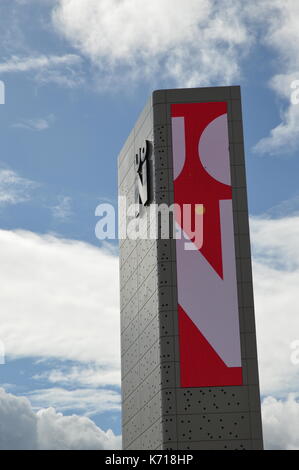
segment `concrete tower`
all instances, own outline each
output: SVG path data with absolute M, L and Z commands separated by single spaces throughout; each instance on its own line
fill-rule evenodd
M 240 87 L 228 87 L 164 90 L 154 91 L 119 155 L 118 166 L 121 234 L 120 245 L 123 449 L 263 449 L 252 279 L 244 155 Z M 165 224 L 168 207 L 175 208 L 169 235 Z M 159 236 L 153 237 L 156 220 Z M 157 220 L 155 209 L 157 204 L 160 215 Z

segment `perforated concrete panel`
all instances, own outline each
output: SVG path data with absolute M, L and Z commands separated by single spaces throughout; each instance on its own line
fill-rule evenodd
M 143 236 L 150 222 L 150 209 L 153 203 L 171 205 L 175 200 L 174 180 L 175 176 L 172 131 L 172 105 L 199 103 L 224 103 L 227 114 L 227 128 L 229 148 L 229 160 L 232 194 L 232 209 L 238 319 L 238 339 L 240 347 L 240 385 L 182 387 L 183 348 L 178 313 L 178 286 L 176 241 L 171 233 L 171 239 L 160 239 L 164 234 L 160 227 L 160 237 L 156 240 L 138 237 L 135 241 L 128 238 L 120 239 L 121 328 L 123 449 L 175 449 L 184 450 L 207 449 L 263 449 L 261 425 L 259 385 L 255 328 L 245 168 L 244 158 L 240 87 L 219 87 L 210 88 L 155 91 L 146 105 L 119 156 L 118 165 L 119 195 L 125 197 L 128 205 L 138 201 L 137 177 L 134 159 L 145 141 L 149 141 L 149 162 L 148 166 L 149 198 L 148 204 L 140 207 L 139 222 L 146 221 L 141 232 Z M 199 363 L 200 357 L 194 356 L 194 364 Z M 201 307 L 200 298 L 198 304 L 199 314 Z

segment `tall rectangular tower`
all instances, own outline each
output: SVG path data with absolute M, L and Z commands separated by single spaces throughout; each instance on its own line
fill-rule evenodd
M 146 105 L 119 156 L 118 166 L 121 228 L 120 252 L 123 449 L 259 449 L 263 448 L 253 295 L 241 107 L 240 87 L 228 87 L 164 90 L 155 91 Z M 168 234 L 168 211 L 172 214 Z

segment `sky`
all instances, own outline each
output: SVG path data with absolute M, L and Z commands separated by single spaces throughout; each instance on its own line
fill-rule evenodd
M 101 242 L 95 236 L 96 208 L 102 201 L 117 205 L 117 155 L 151 92 L 163 88 L 228 85 L 241 85 L 250 219 L 259 361 L 265 446 L 269 449 L 299 449 L 299 312 L 298 301 L 299 269 L 299 131 L 299 106 L 296 91 L 299 86 L 299 5 L 297 0 L 254 0 L 246 3 L 241 0 L 84 0 L 0 0 L 0 78 L 5 88 L 5 104 L 0 104 L 0 348 L 4 349 L 5 363 L 0 365 L 0 449 L 115 449 L 121 446 L 118 248 L 117 241 Z

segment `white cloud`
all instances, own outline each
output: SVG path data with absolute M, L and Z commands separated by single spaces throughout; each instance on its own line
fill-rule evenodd
M 264 399 L 262 405 L 264 440 L 265 449 L 280 450 L 299 450 L 299 434 L 298 430 L 299 416 L 299 404 L 294 395 L 289 395 L 288 399 L 284 401 L 270 396 Z
M 49 69 L 53 67 L 61 66 L 65 66 L 77 64 L 81 62 L 81 58 L 77 55 L 73 54 L 69 54 L 61 56 L 49 56 L 43 55 L 31 57 L 23 57 L 13 56 L 5 62 L 0 63 L 0 73 L 2 74 L 14 72 L 26 72 L 34 70 Z
M 90 416 L 101 413 L 105 411 L 120 411 L 120 394 L 115 391 L 107 389 L 84 388 L 69 390 L 59 387 L 52 387 L 54 388 L 41 389 L 35 390 L 25 395 L 30 399 L 33 407 L 38 409 L 51 406 L 63 412 L 67 411 L 74 410 L 88 416 Z
M 12 127 L 17 128 L 36 131 L 43 131 L 48 129 L 53 121 L 54 121 L 54 117 L 53 115 L 49 115 L 48 117 L 42 118 L 27 119 L 23 119 L 16 123 L 12 125 Z
M 0 449 L 3 450 L 36 449 L 37 445 L 37 436 L 36 417 L 31 408 L 29 401 L 24 398 L 18 398 L 10 394 L 8 394 L 0 387 Z
M 0 169 L 0 207 L 6 205 L 12 204 L 16 204 L 30 200 L 32 189 L 38 185 L 30 180 L 20 176 L 15 172 L 9 169 Z
M 53 22 L 56 30 L 84 55 L 98 68 L 101 78 L 101 84 L 114 78 L 113 84 L 121 78 L 132 79 L 154 78 L 155 73 L 159 74 L 160 79 L 170 79 L 178 84 L 186 86 L 203 85 L 212 82 L 228 83 L 239 76 L 240 61 L 251 40 L 251 36 L 243 19 L 239 3 L 228 0 L 222 1 L 220 5 L 217 0 L 188 0 L 188 6 L 180 0 L 154 0 L 140 4 L 139 0 L 86 0 L 83 5 L 81 0 L 58 0 L 58 4 L 53 13 Z M 121 66 L 121 75 L 117 71 Z
M 120 371 L 117 369 L 106 368 L 100 367 L 94 364 L 89 364 L 88 366 L 76 365 L 78 366 L 56 368 L 38 375 L 34 376 L 34 379 L 39 380 L 46 380 L 51 383 L 56 384 L 76 386 L 89 386 L 94 387 L 110 385 L 118 386 L 120 383 Z
M 50 450 L 86 450 L 121 449 L 121 437 L 116 435 L 110 430 L 104 432 L 89 419 L 86 417 L 81 417 L 74 415 L 65 417 L 60 413 L 58 413 L 52 408 L 46 410 L 42 410 L 37 413 L 38 419 L 38 424 L 37 426 L 39 439 L 38 444 L 39 449 Z
M 261 389 L 264 395 L 286 396 L 288 392 L 293 392 L 299 389 L 299 366 L 292 363 L 291 358 L 292 351 L 291 343 L 299 339 L 299 313 L 298 296 L 299 274 L 299 216 L 290 216 L 281 219 L 251 218 L 251 234 L 253 246 L 253 255 L 254 259 L 253 266 L 257 331 Z
M 62 221 L 69 219 L 72 214 L 72 211 L 71 206 L 72 200 L 70 197 L 66 196 L 61 196 L 63 197 L 59 197 L 59 201 L 57 205 L 51 207 L 51 212 L 52 210 L 53 217 Z
M 274 128 L 270 132 L 269 136 L 263 138 L 255 145 L 254 150 L 260 154 L 281 155 L 283 156 L 293 152 L 297 149 L 299 142 L 298 126 L 299 124 L 299 105 L 291 102 L 291 96 L 294 90 L 291 87 L 292 82 L 299 79 L 299 67 L 297 72 L 281 75 L 277 75 L 272 78 L 270 82 L 270 86 L 280 98 L 282 98 L 284 105 L 280 112 L 281 122 Z
M 7 450 L 86 450 L 119 449 L 121 446 L 121 440 L 120 436 L 115 436 L 111 430 L 104 432 L 88 418 L 75 415 L 69 416 L 64 416 L 60 413 L 57 413 L 54 408 L 42 409 L 35 413 L 32 408 L 30 402 L 25 397 L 17 397 L 0 389 L 0 450 Z
M 98 364 L 104 370 L 120 371 L 120 355 L 118 259 L 107 251 L 82 242 L 61 239 L 48 235 L 39 235 L 24 231 L 10 231 L 0 230 L 0 256 L 1 260 L 0 281 L 1 291 L 0 338 L 4 343 L 7 356 L 18 358 L 27 357 L 69 359 L 77 362 Z
M 259 17 L 258 21 L 262 20 L 266 31 L 262 39 L 265 45 L 273 50 L 276 54 L 276 63 L 280 66 L 277 74 L 273 76 L 269 83 L 273 90 L 282 101 L 283 105 L 281 111 L 281 123 L 271 130 L 269 135 L 259 141 L 255 147 L 255 151 L 263 154 L 284 155 L 294 151 L 299 143 L 299 136 L 298 132 L 299 120 L 299 105 L 291 104 L 291 83 L 295 80 L 299 80 L 299 51 L 297 46 L 298 40 L 299 18 L 299 5 L 297 0 L 286 0 L 282 2 L 279 0 L 265 0 L 254 5 L 256 8 L 256 13 Z
M 66 54 L 61 56 L 49 55 L 44 55 L 26 56 L 22 57 L 14 55 L 12 56 L 4 62 L 0 63 L 0 74 L 13 73 L 28 73 L 33 72 L 35 80 L 41 83 L 48 83 L 53 82 L 63 86 L 72 87 L 80 85 L 84 82 L 84 78 L 81 72 L 80 67 L 82 63 L 82 58 L 75 54 Z

